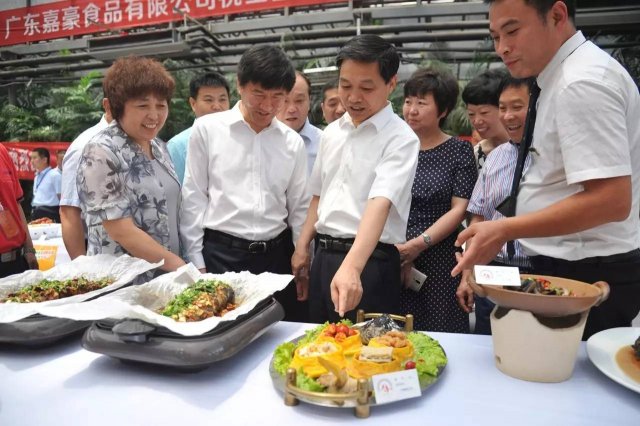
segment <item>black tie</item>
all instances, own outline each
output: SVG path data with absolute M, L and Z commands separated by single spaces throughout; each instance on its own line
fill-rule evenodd
M 530 86 L 530 97 L 526 121 L 524 131 L 523 138 L 520 143 L 516 166 L 515 170 L 510 194 L 501 204 L 496 207 L 496 210 L 507 217 L 515 216 L 518 191 L 523 172 L 525 161 L 532 143 L 534 127 L 535 127 L 537 102 L 540 93 L 540 89 L 534 78 Z M 513 241 L 507 242 L 507 252 L 510 260 L 515 252 Z

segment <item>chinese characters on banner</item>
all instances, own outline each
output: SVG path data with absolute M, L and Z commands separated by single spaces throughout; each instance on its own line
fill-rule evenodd
M 193 18 L 201 18 L 288 7 L 332 3 L 347 3 L 339 0 L 64 0 L 30 7 L 0 11 L 0 46 L 4 46 L 106 31 L 166 23 L 183 19 L 183 13 Z

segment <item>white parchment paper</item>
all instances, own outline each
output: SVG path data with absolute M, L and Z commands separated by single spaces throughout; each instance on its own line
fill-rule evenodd
M 126 318 L 143 320 L 151 324 L 165 327 L 172 331 L 185 336 L 200 335 L 213 329 L 222 322 L 234 320 L 240 316 L 251 311 L 257 304 L 277 291 L 284 289 L 294 276 L 268 273 L 255 275 L 246 271 L 237 273 L 229 272 L 222 274 L 204 274 L 193 276 L 191 282 L 200 279 L 216 279 L 226 282 L 234 289 L 237 308 L 220 317 L 212 317 L 198 322 L 179 322 L 158 313 L 170 300 L 191 284 L 185 283 L 184 272 L 178 271 L 162 275 L 145 284 L 124 288 L 95 300 L 77 304 L 52 307 L 42 311 L 45 315 L 78 320 L 122 319 Z
M 153 264 L 141 259 L 131 257 L 127 255 L 116 256 L 107 254 L 92 256 L 81 256 L 68 263 L 64 263 L 46 271 L 31 270 L 4 278 L 0 280 L 0 300 L 9 294 L 29 285 L 35 284 L 44 279 L 55 280 L 62 280 L 71 279 L 83 276 L 89 279 L 99 279 L 107 277 L 115 278 L 115 282 L 101 289 L 75 296 L 39 303 L 0 303 L 0 323 L 7 323 L 16 321 L 37 313 L 45 314 L 41 311 L 48 307 L 52 307 L 78 303 L 110 291 L 118 289 L 134 280 L 138 275 L 161 266 L 163 262 Z

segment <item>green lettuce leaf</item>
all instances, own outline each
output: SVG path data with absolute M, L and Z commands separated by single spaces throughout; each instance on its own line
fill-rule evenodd
M 273 360 L 274 369 L 281 375 L 285 375 L 288 368 L 293 358 L 294 352 L 296 345 L 291 342 L 286 342 L 281 344 L 275 349 L 274 354 L 274 362 Z
M 301 389 L 309 391 L 318 392 L 322 392 L 326 388 L 319 384 L 316 380 L 311 378 L 304 374 L 303 370 L 299 369 L 296 376 L 296 386 Z
M 436 377 L 439 370 L 447 364 L 447 359 L 445 353 L 439 345 L 437 341 L 423 333 L 418 333 L 414 332 L 407 335 L 408 340 L 414 345 L 414 357 L 419 378 L 426 376 Z

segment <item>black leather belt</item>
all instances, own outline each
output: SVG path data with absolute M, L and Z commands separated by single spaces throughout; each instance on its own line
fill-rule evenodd
M 290 231 L 286 229 L 276 237 L 273 239 L 265 241 L 253 241 L 244 239 L 219 231 L 209 229 L 205 229 L 204 236 L 206 240 L 226 245 L 230 247 L 247 251 L 251 253 L 265 253 L 278 246 L 284 241 L 285 241 Z
M 318 241 L 320 249 L 335 251 L 344 253 L 348 253 L 353 245 L 354 239 L 346 239 L 334 238 L 330 236 L 322 234 L 318 234 Z M 378 243 L 376 247 L 372 253 L 371 257 L 382 260 L 389 260 L 389 250 L 392 249 L 397 250 L 392 244 Z
M 3 253 L 0 254 L 0 263 L 6 263 L 15 261 L 15 260 L 24 255 L 24 250 L 23 246 L 18 248 L 14 249 L 7 252 Z

